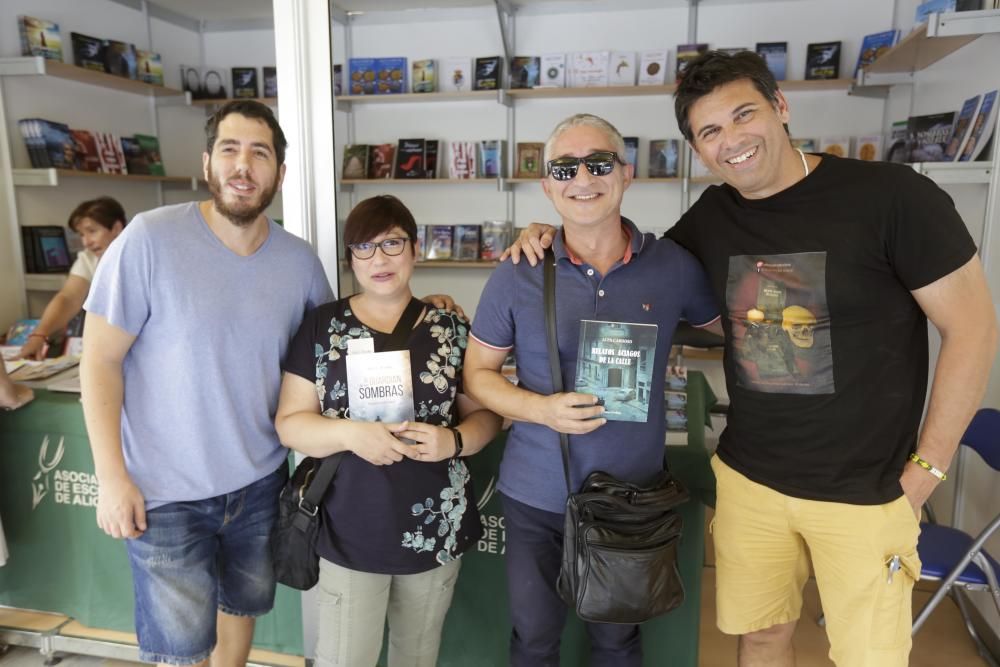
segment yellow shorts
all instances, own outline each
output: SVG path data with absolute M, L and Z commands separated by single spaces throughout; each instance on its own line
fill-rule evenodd
M 886 504 L 867 506 L 792 498 L 748 479 L 714 456 L 711 463 L 717 479 L 717 505 L 713 528 L 717 565 L 717 623 L 722 633 L 743 634 L 799 619 L 802 603 L 802 588 L 808 577 L 810 556 L 815 573 L 831 645 L 830 658 L 840 667 L 906 667 L 911 644 L 912 589 L 921 569 L 916 550 L 920 524 L 905 496 Z M 899 556 L 899 570 L 888 576 L 893 556 Z

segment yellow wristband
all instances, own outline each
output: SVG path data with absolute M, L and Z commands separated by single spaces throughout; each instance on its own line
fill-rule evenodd
M 941 481 L 947 480 L 947 475 L 942 471 L 915 453 L 910 453 L 909 460 L 924 469 Z

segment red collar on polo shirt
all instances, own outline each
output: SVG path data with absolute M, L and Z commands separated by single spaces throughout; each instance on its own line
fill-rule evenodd
M 632 239 L 633 237 L 631 229 L 626 225 L 622 223 L 621 227 L 626 234 L 627 238 L 627 244 L 625 253 L 622 259 L 622 264 L 628 264 L 633 256 L 632 247 Z M 564 248 L 572 264 L 579 266 L 583 264 L 582 260 L 579 259 L 565 243 L 565 237 L 563 237 Z

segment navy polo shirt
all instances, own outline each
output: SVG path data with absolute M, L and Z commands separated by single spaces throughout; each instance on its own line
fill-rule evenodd
M 621 219 L 631 239 L 625 256 L 603 276 L 594 268 L 571 257 L 559 232 L 553 244 L 556 261 L 556 315 L 559 350 L 564 388 L 573 389 L 581 318 L 658 325 L 651 403 L 646 423 L 611 421 L 587 435 L 569 435 L 572 483 L 575 491 L 589 473 L 600 469 L 626 481 L 643 483 L 661 468 L 665 437 L 664 382 L 671 341 L 678 320 L 682 318 L 700 327 L 718 318 L 718 307 L 702 267 L 692 255 L 671 240 L 640 232 L 630 220 Z M 514 349 L 520 387 L 545 396 L 553 393 L 547 353 L 543 299 L 543 263 L 533 267 L 523 260 L 518 266 L 508 261 L 499 265 L 489 279 L 480 299 L 471 333 L 477 343 L 496 349 Z M 518 501 L 549 512 L 564 513 L 567 491 L 563 475 L 558 433 L 542 425 L 516 421 L 511 428 L 500 470 L 498 490 Z

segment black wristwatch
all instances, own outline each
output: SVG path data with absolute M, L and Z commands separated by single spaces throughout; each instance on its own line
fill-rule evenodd
M 454 428 L 449 429 L 453 432 L 455 445 L 455 451 L 452 458 L 457 459 L 460 457 L 463 450 L 463 443 L 462 436 L 459 430 L 453 427 Z

